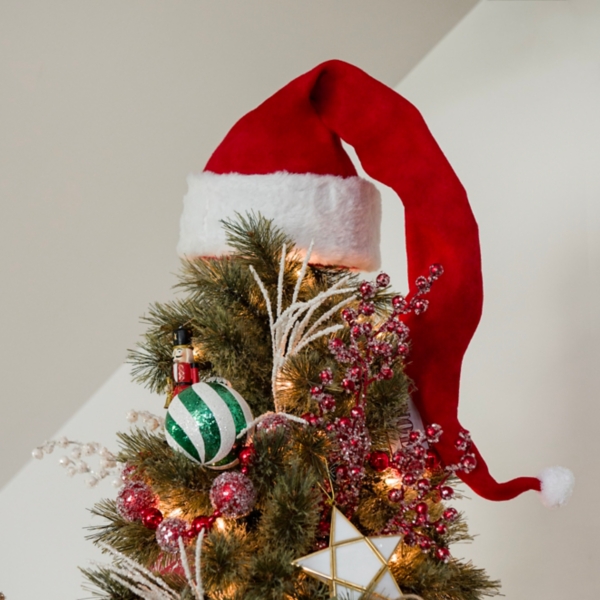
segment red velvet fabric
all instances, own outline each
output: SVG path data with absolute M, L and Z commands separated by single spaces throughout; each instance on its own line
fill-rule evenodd
M 339 61 L 328 61 L 294 80 L 237 122 L 206 164 L 206 170 L 218 173 L 266 174 L 281 171 L 349 176 L 357 174 L 340 143 L 340 137 L 355 148 L 365 170 L 370 176 L 394 189 L 404 204 L 409 278 L 412 282 L 420 275 L 427 274 L 430 264 L 441 263 L 445 272 L 431 290 L 429 310 L 419 317 L 409 316 L 406 322 L 410 328 L 413 347 L 408 373 L 417 387 L 413 397 L 425 423 L 439 423 L 445 432 L 437 449 L 444 464 L 457 463 L 460 454 L 453 445 L 462 429 L 457 417 L 462 358 L 480 320 L 483 296 L 478 229 L 464 189 L 427 127 L 418 110 L 400 95 L 352 65 Z M 492 500 L 507 500 L 527 490 L 540 490 L 539 479 L 527 477 L 499 484 L 492 478 L 482 457 L 475 448 L 478 465 L 472 473 L 460 477 L 479 495 Z

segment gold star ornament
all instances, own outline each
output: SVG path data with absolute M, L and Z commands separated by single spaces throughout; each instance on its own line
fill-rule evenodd
M 402 536 L 387 536 L 367 537 L 361 534 L 339 509 L 333 507 L 329 547 L 296 560 L 292 563 L 301 568 L 307 573 L 330 585 L 331 595 L 356 600 L 366 591 L 385 599 L 393 599 L 402 597 L 402 593 L 389 568 L 388 564 L 400 541 Z

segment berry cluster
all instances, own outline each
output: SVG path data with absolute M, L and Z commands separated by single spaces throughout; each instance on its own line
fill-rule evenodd
M 470 440 L 468 432 L 461 432 L 457 441 L 457 447 L 464 452 L 457 464 L 441 467 L 435 453 L 431 448 L 438 443 L 443 432 L 439 425 L 431 424 L 423 431 L 415 430 L 410 433 L 406 442 L 389 457 L 387 453 L 379 451 L 371 453 L 368 464 L 377 472 L 392 470 L 398 482 L 388 493 L 388 500 L 398 507 L 396 514 L 391 518 L 381 532 L 383 534 L 402 534 L 404 543 L 409 546 L 417 546 L 424 552 L 431 552 L 441 561 L 448 561 L 450 556 L 448 549 L 439 542 L 439 537 L 447 532 L 448 525 L 459 516 L 455 508 L 447 508 L 435 519 L 430 513 L 430 504 L 451 499 L 454 495 L 454 490 L 447 482 L 452 473 L 469 471 L 476 466 L 475 457 L 470 451 Z M 431 480 L 435 473 L 436 483 Z

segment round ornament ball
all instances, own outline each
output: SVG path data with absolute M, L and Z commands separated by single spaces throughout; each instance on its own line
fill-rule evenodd
M 247 476 L 242 473 L 236 472 L 227 472 L 218 476 L 213 482 L 210 493 L 210 500 L 214 509 L 220 512 L 223 516 L 231 518 L 238 518 L 246 515 L 253 509 L 256 499 L 256 493 L 252 482 Z
M 151 488 L 143 482 L 138 481 L 126 484 L 120 491 L 117 497 L 116 504 L 117 511 L 121 517 L 128 521 L 138 521 L 142 519 L 144 511 L 155 506 L 156 502 L 156 498 Z
M 175 518 L 166 518 L 158 526 L 156 530 L 156 539 L 159 546 L 162 550 L 171 553 L 175 553 L 179 552 L 179 538 L 183 538 L 185 542 L 188 526 L 187 522 L 181 519 Z
M 197 463 L 215 468 L 225 468 L 235 463 L 236 459 L 232 452 L 237 436 L 252 422 L 253 418 L 250 408 L 242 396 L 231 387 L 220 381 L 208 381 L 195 384 L 185 389 L 175 396 L 169 406 L 165 421 L 166 440 L 172 448 Z

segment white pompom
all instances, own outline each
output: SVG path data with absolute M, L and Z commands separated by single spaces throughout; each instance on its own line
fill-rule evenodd
M 43 458 L 44 454 L 43 450 L 41 448 L 37 447 L 32 452 L 32 457 L 36 459 L 40 460 Z
M 543 504 L 549 508 L 558 508 L 565 505 L 568 501 L 573 491 L 575 480 L 573 473 L 567 468 L 557 466 L 544 469 L 538 476 L 541 482 L 541 499 Z

